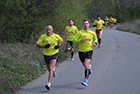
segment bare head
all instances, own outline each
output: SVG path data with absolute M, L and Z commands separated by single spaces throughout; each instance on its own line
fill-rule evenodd
M 101 19 L 101 15 L 97 15 L 97 20 L 100 20 Z
M 48 25 L 48 27 L 47 25 L 45 29 L 46 31 L 48 36 L 52 35 L 53 29 L 54 28 L 50 25 Z
M 69 25 L 72 26 L 73 26 L 74 22 L 71 18 L 69 21 Z
M 89 27 L 90 25 L 88 20 L 83 20 L 83 25 L 84 29 L 89 29 Z

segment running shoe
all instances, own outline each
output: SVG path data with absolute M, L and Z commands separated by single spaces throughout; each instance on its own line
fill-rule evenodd
M 47 90 L 51 90 L 51 83 L 48 82 L 48 85 L 47 83 L 45 87 Z
M 53 77 L 56 77 L 57 73 L 56 72 L 56 67 L 54 65 L 53 72 Z
M 84 79 L 83 82 L 81 82 L 82 85 L 87 86 L 89 85 L 87 84 L 88 80 L 86 79 Z
M 71 57 L 71 61 L 74 61 L 73 57 L 72 59 Z
M 101 46 L 99 43 L 98 47 L 100 48 Z
M 92 65 L 90 63 L 89 65 L 89 70 L 90 68 L 89 75 L 91 75 L 92 71 L 91 67 L 92 69 Z

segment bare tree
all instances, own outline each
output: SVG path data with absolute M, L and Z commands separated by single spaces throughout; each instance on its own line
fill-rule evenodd
M 120 15 L 121 18 L 122 15 L 120 5 L 120 4 L 119 0 L 117 0 L 118 11 Z

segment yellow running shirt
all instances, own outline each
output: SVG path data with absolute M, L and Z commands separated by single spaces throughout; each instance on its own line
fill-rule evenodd
M 105 17 L 105 23 L 109 23 L 109 19 L 108 18 L 106 19 Z
M 114 19 L 112 18 L 110 18 L 110 22 L 113 22 Z
M 75 36 L 73 40 L 74 43 L 79 43 L 79 51 L 81 52 L 85 52 L 93 50 L 92 45 L 93 45 L 92 42 L 92 38 L 96 44 L 97 42 L 97 37 L 95 32 L 90 30 L 82 29 L 84 30 L 80 30 Z M 84 38 L 88 38 L 88 41 L 84 42 L 80 42 L 82 41 L 80 40 Z
M 43 54 L 49 56 L 53 55 L 59 52 L 59 50 L 54 48 L 58 43 L 58 42 L 62 42 L 63 40 L 58 34 L 52 33 L 54 34 L 50 36 L 49 37 L 46 33 L 42 35 L 41 36 L 37 42 L 36 43 L 40 45 L 44 45 L 44 46 L 48 44 L 52 45 L 48 48 L 43 48 Z
M 71 26 L 67 26 L 65 29 L 65 31 L 68 35 L 67 36 L 67 40 L 69 41 L 73 41 L 74 36 L 76 35 L 74 34 L 78 32 L 78 30 L 76 26 L 69 27 Z
M 116 23 L 117 19 L 115 19 L 114 18 L 113 23 Z
M 98 30 L 102 29 L 102 27 L 105 22 L 102 20 L 97 21 L 99 20 L 95 20 L 93 24 L 94 25 L 100 24 L 97 26 L 96 25 L 96 30 Z

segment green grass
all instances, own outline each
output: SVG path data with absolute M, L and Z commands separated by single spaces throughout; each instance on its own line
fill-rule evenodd
M 125 29 L 122 27 L 118 27 L 115 29 L 122 31 L 133 33 L 138 34 L 140 35 L 140 32 L 137 31 L 129 28 L 130 29 Z
M 46 72 L 47 69 L 45 63 L 44 64 L 44 59 L 42 53 L 42 49 L 37 48 L 35 43 L 33 46 L 32 44 L 18 43 L 14 43 L 16 44 L 0 44 L 1 48 L 0 49 L 0 94 L 8 94 L 12 93 L 28 83 L 29 82 L 36 78 L 42 74 Z M 59 61 L 57 64 L 60 62 L 61 62 L 66 59 L 70 56 L 70 53 L 64 53 L 64 51 L 65 47 L 66 41 L 60 49 L 59 56 Z M 78 47 L 76 44 L 75 52 L 79 51 L 78 50 Z
M 116 29 L 122 31 L 133 33 L 139 34 L 140 36 L 140 20 L 134 20 L 136 21 L 127 22 L 120 24 L 118 24 Z
M 43 59 L 41 56 L 41 52 L 39 48 L 38 50 L 34 45 L 30 45 L 21 43 L 16 43 L 18 44 L 0 44 L 1 45 L 0 52 L 0 85 L 0 93 L 9 93 L 13 90 L 19 88 L 19 87 L 24 85 L 28 82 L 33 80 L 31 79 L 34 79 L 46 70 L 46 68 L 44 68 Z
M 117 27 L 116 29 L 121 31 L 125 31 L 125 29 L 121 27 Z

